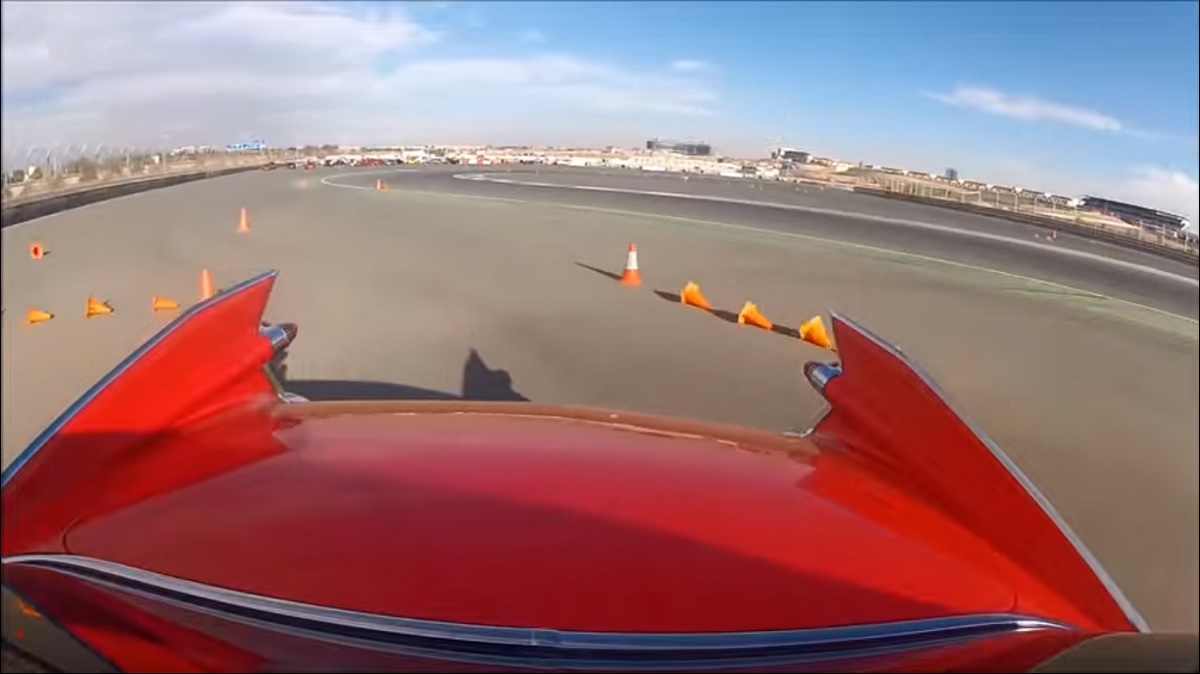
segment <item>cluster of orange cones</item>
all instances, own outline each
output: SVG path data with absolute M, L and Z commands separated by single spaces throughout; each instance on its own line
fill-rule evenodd
M 820 315 L 816 315 L 800 324 L 798 332 L 799 339 L 824 349 L 836 351 Z M 747 300 L 737 315 L 737 324 L 748 325 L 769 331 L 774 329 L 774 324 L 761 312 L 756 304 Z M 689 281 L 683 288 L 679 296 L 682 304 L 695 307 L 708 312 L 712 312 L 712 306 L 695 282 Z M 636 245 L 631 243 L 628 250 L 626 265 L 620 280 L 622 285 L 637 287 L 641 285 Z
M 822 348 L 836 351 L 820 315 L 816 315 L 800 324 L 798 333 L 801 340 Z M 737 315 L 737 324 L 748 325 L 770 331 L 776 326 L 762 313 L 754 302 L 746 301 Z M 685 305 L 696 307 L 706 311 L 711 311 L 711 305 L 695 282 L 689 281 L 680 293 L 680 302 Z
M 90 318 L 112 314 L 114 310 L 110 302 L 88 295 L 86 302 L 84 316 Z M 155 312 L 179 310 L 182 306 L 177 301 L 165 296 L 152 296 L 151 301 L 151 310 Z M 201 273 L 200 286 L 200 301 L 207 300 L 215 294 L 211 275 L 208 269 L 203 269 Z M 46 310 L 32 307 L 27 310 L 26 319 L 27 324 L 36 324 L 52 320 L 56 315 Z M 41 243 L 32 242 L 29 247 L 31 260 L 43 260 L 50 252 Z M 250 224 L 247 209 L 241 208 L 237 233 L 250 233 Z

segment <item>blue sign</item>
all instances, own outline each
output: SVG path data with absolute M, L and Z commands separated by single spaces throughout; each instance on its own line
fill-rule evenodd
M 264 140 L 255 140 L 247 142 L 230 144 L 226 146 L 226 150 L 230 152 L 257 151 L 262 150 L 266 148 L 266 144 Z

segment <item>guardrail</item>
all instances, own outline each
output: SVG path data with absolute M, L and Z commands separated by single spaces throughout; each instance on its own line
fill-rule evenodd
M 263 161 L 256 161 L 221 167 L 209 167 L 195 166 L 190 170 L 178 170 L 150 176 L 85 183 L 58 190 L 38 192 L 5 200 L 0 208 L 0 228 L 4 228 L 30 220 L 89 204 L 127 195 L 199 180 L 258 169 Z
M 1196 251 L 1143 240 L 1138 236 L 1128 235 L 1050 217 L 1004 210 L 978 204 L 966 203 L 869 187 L 856 187 L 852 190 L 857 193 L 951 209 L 1038 226 L 1051 230 L 1100 241 L 1131 249 L 1139 250 L 1200 267 L 1200 256 Z

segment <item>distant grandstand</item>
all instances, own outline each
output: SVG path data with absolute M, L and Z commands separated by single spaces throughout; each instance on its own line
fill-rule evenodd
M 671 152 L 688 156 L 712 156 L 712 151 L 711 145 L 706 142 L 700 141 L 675 141 L 656 139 L 658 138 L 646 141 L 646 149 L 650 151 L 664 151 Z
M 1179 215 L 1122 202 L 1091 196 L 1086 196 L 1080 200 L 1079 208 L 1115 217 L 1130 224 L 1155 229 L 1163 230 L 1168 233 L 1176 233 L 1189 226 L 1187 219 Z

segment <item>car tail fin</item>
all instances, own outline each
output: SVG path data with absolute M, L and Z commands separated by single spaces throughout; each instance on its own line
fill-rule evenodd
M 295 337 L 295 326 L 263 324 L 261 319 L 277 274 L 266 272 L 228 289 L 188 309 L 118 365 L 59 416 L 3 471 L 1 496 L 4 518 L 1 549 L 5 555 L 48 540 L 83 514 L 95 514 L 84 496 L 97 494 L 112 483 L 123 464 L 139 459 L 138 454 L 149 440 L 177 432 L 220 411 L 254 402 L 278 400 L 277 384 L 266 367 Z
M 845 318 L 834 315 L 832 325 L 841 364 L 808 363 L 805 374 L 831 406 L 812 432 L 822 450 L 840 453 L 921 499 L 977 536 L 1068 605 L 1079 622 L 1112 631 L 1147 630 L 1145 622 L 1037 488 L 989 438 L 952 407 L 933 381 L 892 345 Z

